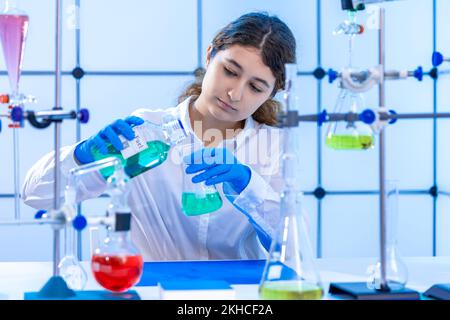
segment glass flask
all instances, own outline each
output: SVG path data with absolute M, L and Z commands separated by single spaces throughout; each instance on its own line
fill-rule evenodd
M 407 282 L 408 276 L 408 271 L 406 265 L 398 251 L 397 240 L 398 208 L 398 183 L 394 180 L 387 180 L 385 184 L 386 202 L 386 222 L 385 227 L 386 237 L 385 260 L 385 277 L 387 285 L 391 290 L 399 290 L 404 288 Z M 368 268 L 368 276 L 367 286 L 371 289 L 381 289 L 381 264 L 379 260 L 376 264 L 372 265 Z
M 74 168 L 69 171 L 68 181 L 64 193 L 64 203 L 61 209 L 64 212 L 66 219 L 69 223 L 65 225 L 64 234 L 64 256 L 60 261 L 58 265 L 59 273 L 66 282 L 69 287 L 74 290 L 82 290 L 85 286 L 87 282 L 87 274 L 77 257 L 76 252 L 76 248 L 77 244 L 76 237 L 77 232 L 71 223 L 77 215 L 77 196 L 80 186 L 80 177 L 93 171 L 99 171 L 103 168 L 107 167 L 112 167 L 114 173 L 107 179 L 107 188 L 106 192 L 110 197 L 110 203 L 108 209 L 108 213 L 113 213 L 119 210 L 126 210 L 127 197 L 129 192 L 125 186 L 128 180 L 123 170 L 120 160 L 113 157 Z
M 314 300 L 321 299 L 325 293 L 319 275 L 316 271 L 313 259 L 313 255 L 305 222 L 301 207 L 301 196 L 291 191 L 285 191 L 282 196 L 282 200 L 281 211 L 283 215 L 282 219 L 271 245 L 268 259 L 266 263 L 259 289 L 259 295 L 261 299 L 300 300 Z
M 215 185 L 207 186 L 205 182 L 195 183 L 192 182 L 192 177 L 198 174 L 185 174 L 186 165 L 182 165 L 183 190 L 182 195 L 182 209 L 185 214 L 189 216 L 194 216 L 213 212 L 221 208 L 223 203 L 222 199 Z M 197 150 L 201 149 L 203 146 L 199 144 L 186 144 L 179 147 L 179 150 L 181 159 L 190 155 Z
M 59 273 L 66 282 L 69 288 L 76 290 L 83 290 L 87 282 L 87 274 L 75 254 L 77 242 L 76 241 L 76 235 L 77 231 L 72 226 L 66 226 L 64 232 L 65 230 L 65 255 L 61 260 L 58 265 Z
M 2 45 L 5 62 L 8 73 L 10 85 L 12 92 L 12 97 L 16 97 L 19 93 L 19 81 L 22 67 L 23 55 L 28 30 L 29 18 L 27 14 L 23 11 L 18 9 L 17 1 L 10 0 L 5 2 L 5 8 L 0 14 L 0 38 Z
M 108 150 L 107 154 L 103 154 L 94 146 L 92 150 L 93 156 L 96 161 L 102 159 L 112 156 L 119 158 L 122 162 L 126 174 L 131 178 L 135 177 L 163 163 L 167 158 L 169 150 L 172 146 L 176 145 L 185 139 L 187 135 L 181 121 L 171 116 L 166 116 L 161 125 L 146 121 L 143 124 L 133 127 L 136 138 L 130 141 L 119 135 L 124 147 L 121 151 L 116 150 L 110 143 L 107 143 Z M 115 168 L 105 168 L 100 171 L 105 179 L 109 177 Z
M 332 149 L 341 150 L 366 150 L 374 147 L 374 136 L 373 131 L 370 126 L 360 121 L 337 121 L 330 123 L 326 135 L 326 145 Z M 336 102 L 334 113 L 353 113 L 358 114 L 364 106 L 364 99 L 361 93 L 354 93 L 342 87 Z
M 271 245 L 259 287 L 259 296 L 263 299 L 304 300 L 321 299 L 324 293 L 319 275 L 314 265 L 313 255 L 308 233 L 305 223 L 302 207 L 302 195 L 300 191 L 298 175 L 299 169 L 297 144 L 298 140 L 298 134 L 296 127 L 288 123 L 283 128 L 284 137 L 283 142 L 282 170 L 284 185 L 280 197 L 280 221 L 272 239 Z M 296 90 L 297 69 L 295 64 L 285 64 L 286 75 L 284 101 L 284 113 L 295 111 L 297 107 Z
M 94 250 L 91 260 L 91 269 L 95 279 L 101 286 L 110 291 L 119 293 L 127 291 L 131 287 L 139 281 L 143 271 L 143 259 L 141 254 L 131 241 L 129 231 L 130 231 L 131 213 L 115 213 L 115 227 L 108 231 L 108 235 L 100 246 Z
M 355 12 L 351 11 L 348 11 L 348 19 L 344 21 L 337 26 L 333 32 L 333 35 L 338 35 L 342 34 L 352 36 L 356 35 L 361 34 L 364 32 L 364 26 L 356 22 L 356 16 Z

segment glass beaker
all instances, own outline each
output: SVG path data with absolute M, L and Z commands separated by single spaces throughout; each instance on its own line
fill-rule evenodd
M 205 182 L 193 183 L 192 179 L 196 174 L 187 174 L 185 170 L 186 166 L 183 162 L 181 166 L 182 170 L 183 185 L 182 200 L 182 209 L 185 214 L 189 216 L 194 216 L 213 212 L 221 208 L 223 203 L 222 199 L 215 185 L 207 186 Z M 191 143 L 179 146 L 180 159 L 190 156 L 194 152 L 204 147 L 200 144 Z
M 290 190 L 285 190 L 282 195 L 281 212 L 283 216 L 273 239 L 259 288 L 259 294 L 262 299 L 299 300 L 313 300 L 322 299 L 324 292 L 323 287 L 318 274 L 314 265 L 313 255 L 301 205 L 301 194 L 295 192 Z
M 142 256 L 131 240 L 129 235 L 131 215 L 130 213 L 116 213 L 116 224 L 114 228 L 108 232 L 108 235 L 100 246 L 94 250 L 91 260 L 91 267 L 94 277 L 99 284 L 106 289 L 113 292 L 125 292 L 139 281 L 143 271 L 143 260 Z
M 385 226 L 386 238 L 385 259 L 386 277 L 387 286 L 392 290 L 399 290 L 404 288 L 407 282 L 408 276 L 408 271 L 406 265 L 398 251 L 397 240 L 398 208 L 398 183 L 394 180 L 386 180 L 385 186 L 386 206 L 386 222 Z M 381 263 L 379 260 L 376 264 L 369 266 L 368 271 L 369 277 L 367 283 L 368 288 L 375 289 L 381 289 Z
M 332 149 L 341 150 L 365 150 L 374 147 L 374 136 L 373 131 L 370 126 L 359 121 L 337 121 L 330 123 L 326 136 L 326 145 Z M 364 99 L 361 93 L 355 93 L 343 88 L 341 88 L 335 107 L 334 113 L 352 113 L 357 114 L 364 108 Z
M 161 125 L 146 121 L 143 124 L 132 127 L 136 137 L 131 142 L 119 135 L 124 147 L 121 151 L 116 150 L 110 143 L 107 143 L 108 152 L 105 154 L 101 153 L 95 146 L 92 151 L 93 156 L 96 161 L 102 159 L 112 156 L 119 158 L 123 164 L 126 174 L 131 178 L 135 177 L 163 163 L 167 158 L 169 150 L 172 146 L 176 145 L 185 139 L 187 135 L 180 120 L 170 116 L 166 116 Z M 105 168 L 100 171 L 106 180 L 113 172 L 115 168 Z

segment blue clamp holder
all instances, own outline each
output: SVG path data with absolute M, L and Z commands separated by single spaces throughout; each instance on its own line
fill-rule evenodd
M 88 109 L 82 109 L 77 112 L 75 111 L 71 111 L 65 112 L 61 110 L 53 110 L 36 112 L 32 111 L 24 111 L 23 108 L 17 106 L 12 108 L 11 113 L 11 119 L 16 122 L 20 122 L 23 126 L 24 119 L 28 120 L 31 125 L 36 128 L 41 129 L 48 127 L 52 122 L 62 121 L 64 119 L 77 119 L 80 123 L 84 124 L 88 122 L 90 117 Z

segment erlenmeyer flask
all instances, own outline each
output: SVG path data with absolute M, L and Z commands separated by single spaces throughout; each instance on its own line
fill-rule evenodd
M 268 259 L 265 267 L 259 289 L 259 294 L 262 299 L 305 300 L 321 299 L 324 293 L 323 287 L 318 274 L 314 265 L 313 256 L 301 206 L 301 194 L 287 190 L 282 195 L 281 211 L 283 215 L 281 222 L 275 236 L 272 241 Z
M 215 186 L 216 185 L 207 186 L 204 182 L 198 183 L 192 183 L 192 177 L 196 174 L 185 174 L 186 165 L 182 165 L 183 188 L 182 197 L 182 210 L 186 215 L 191 216 L 199 215 L 214 212 L 222 207 L 223 202 L 219 193 Z M 194 152 L 203 147 L 201 144 L 186 144 L 180 146 L 179 149 L 181 159 L 189 156 Z
M 405 287 L 408 277 L 408 271 L 406 265 L 401 257 L 398 250 L 397 241 L 398 206 L 398 190 L 397 181 L 393 180 L 387 180 L 385 185 L 386 201 L 386 224 L 385 228 L 386 236 L 386 246 L 385 250 L 386 268 L 386 281 L 390 290 L 400 290 Z M 368 272 L 369 276 L 367 284 L 370 289 L 381 289 L 381 264 L 379 260 L 376 264 L 369 267 Z
M 328 128 L 326 136 L 326 145 L 332 149 L 343 150 L 363 150 L 375 147 L 374 146 L 374 137 L 372 129 L 368 125 L 358 121 L 338 121 L 336 122 L 331 122 Z M 361 93 L 354 93 L 342 87 L 336 102 L 334 113 L 354 113 L 356 114 L 361 111 L 364 106 L 364 99 Z
M 7 0 L 5 3 L 5 8 L 0 14 L 0 39 L 2 43 L 3 51 L 13 97 L 17 96 L 19 93 L 19 82 L 22 65 L 23 56 L 29 21 L 28 15 L 23 11 L 18 9 L 17 1 Z

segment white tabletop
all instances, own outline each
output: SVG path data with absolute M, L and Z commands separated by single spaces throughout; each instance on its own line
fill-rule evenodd
M 52 275 L 52 262 L 1 262 L 0 267 L 0 299 L 7 299 L 22 300 L 25 292 L 34 292 L 39 291 Z M 404 258 L 409 273 L 407 287 L 422 292 L 437 283 L 450 283 L 450 257 L 419 257 L 415 258 Z M 371 258 L 352 258 L 346 259 L 336 258 L 334 259 L 319 259 L 315 261 L 324 285 L 325 292 L 328 292 L 329 282 L 367 282 L 367 268 L 377 259 Z M 258 299 L 258 285 L 233 285 L 237 299 L 246 299 L 251 300 Z M 148 300 L 159 299 L 159 291 L 157 286 L 132 288 L 138 292 L 142 299 Z M 88 274 L 88 280 L 85 290 L 102 290 L 101 286 L 97 284 L 90 271 L 89 262 L 82 262 Z M 334 299 L 326 294 L 325 299 Z

